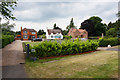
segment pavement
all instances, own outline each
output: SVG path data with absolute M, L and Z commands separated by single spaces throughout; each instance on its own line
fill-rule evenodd
M 116 51 L 120 51 L 120 47 L 116 48 L 112 47 L 98 47 L 97 51 L 98 50 L 105 50 Z
M 22 44 L 21 40 L 17 40 L 8 45 L 3 48 L 2 49 L 2 53 L 0 53 L 0 56 L 2 55 L 2 58 L 0 57 L 0 62 L 2 62 L 2 64 L 0 64 L 0 68 L 2 65 L 2 78 L 27 78 L 27 74 L 26 74 L 24 66 L 25 60 L 23 51 Z M 24 64 L 19 64 L 22 63 Z
M 25 72 L 24 68 L 24 64 L 19 64 L 10 66 L 5 66 L 1 69 L 3 70 L 2 75 L 3 78 L 27 78 L 26 72 Z

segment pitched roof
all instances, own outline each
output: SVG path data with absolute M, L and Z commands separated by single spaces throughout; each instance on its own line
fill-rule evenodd
M 81 32 L 85 32 L 87 30 L 82 29 L 70 28 L 72 29 L 71 32 L 74 32 L 79 31 L 81 34 Z
M 59 29 L 47 29 L 49 36 L 52 32 L 53 34 L 60 33 L 62 34 L 62 31 Z
M 23 31 L 28 30 L 26 31 L 35 32 L 37 31 L 33 29 L 30 29 L 24 28 Z

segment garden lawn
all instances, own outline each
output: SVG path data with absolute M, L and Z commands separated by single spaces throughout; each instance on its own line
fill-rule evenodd
M 29 77 L 32 78 L 112 78 L 116 77 L 117 79 L 118 75 L 118 52 L 116 51 L 97 51 L 95 52 L 86 54 L 78 55 L 69 56 L 60 58 L 48 59 L 42 60 L 38 60 L 34 62 L 27 60 L 26 59 L 25 69 L 28 74 Z

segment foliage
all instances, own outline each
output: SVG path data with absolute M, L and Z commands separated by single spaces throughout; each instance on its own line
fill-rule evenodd
M 56 27 L 56 22 L 53 27 L 53 29 L 58 29 L 62 31 L 62 29 L 57 26 Z
M 41 30 L 40 28 L 39 31 L 38 30 L 37 35 L 41 35 L 46 34 L 46 31 L 45 33 L 43 29 Z
M 31 45 L 30 49 L 35 49 L 36 53 L 35 51 L 35 56 L 39 58 L 42 57 L 44 57 L 57 56 L 64 55 L 75 54 L 89 51 L 93 51 L 96 50 L 99 45 L 98 46 L 98 42 L 90 41 L 83 42 L 81 41 L 73 41 L 75 42 L 68 40 L 63 41 L 61 44 L 60 44 L 55 41 L 56 42 L 50 42 L 52 41 L 46 42 L 48 41 L 43 42 L 39 43 L 41 44 L 35 45 L 32 47 Z
M 81 27 L 79 28 L 84 29 L 86 29 L 88 31 L 88 35 L 91 36 L 101 36 L 102 33 L 106 34 L 105 33 L 107 25 L 100 22 L 102 22 L 102 19 L 96 16 L 92 16 L 94 17 L 91 17 L 88 19 L 81 23 Z
M 21 31 L 16 31 L 15 34 L 17 35 L 21 35 Z
M 13 1 L 6 0 L 2 0 L 2 2 L 0 4 L 0 8 L 1 8 L 0 12 L 5 19 L 10 19 L 15 20 L 16 19 L 13 15 L 11 10 L 14 10 L 14 6 L 15 8 L 17 6 L 17 2 L 14 0 L 15 1 L 11 0 Z
M 62 47 L 59 43 L 55 42 L 50 42 L 52 41 L 48 42 L 47 41 L 43 42 L 38 45 L 33 47 L 36 51 L 36 57 L 43 57 L 56 56 L 60 54 L 62 49 Z
M 109 45 L 113 46 L 117 45 L 119 41 L 118 42 L 118 38 L 107 38 L 103 39 L 105 38 L 100 38 L 99 41 L 99 46 L 106 47 Z
M 109 23 L 107 27 L 106 36 L 111 37 L 116 37 L 118 32 L 119 32 L 120 26 L 120 19 L 117 19 L 119 20 L 115 20 L 117 21 L 112 23 L 112 22 Z
M 73 18 L 72 18 L 69 25 L 66 27 L 67 31 L 71 30 L 69 29 L 72 28 L 76 28 L 75 24 L 74 26 Z
M 71 36 L 63 35 L 63 39 L 71 39 L 73 37 Z
M 107 31 L 106 32 L 106 36 L 111 37 L 117 37 L 117 33 L 115 28 L 111 28 Z
M 14 36 L 12 35 L 2 35 L 2 48 L 6 46 L 8 44 L 9 44 L 14 41 Z
M 2 34 L 5 35 L 15 35 L 15 32 L 10 29 L 14 28 L 15 24 L 10 24 L 8 20 L 7 22 L 1 24 L 0 22 L 0 29 L 2 29 Z
M 41 38 L 46 38 L 45 34 L 41 35 L 38 36 Z
M 67 35 L 68 31 L 66 30 L 62 30 L 62 33 L 63 35 Z

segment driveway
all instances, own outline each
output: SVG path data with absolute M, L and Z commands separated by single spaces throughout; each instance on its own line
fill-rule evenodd
M 2 65 L 1 64 L 0 66 L 2 66 L 2 76 L 4 78 L 26 78 L 27 76 L 24 69 L 24 64 L 19 64 L 21 63 L 25 63 L 24 55 L 22 46 L 22 42 L 19 40 L 17 40 L 15 41 L 10 44 L 6 46 L 2 49 L 2 59 L 0 59 L 0 62 L 2 62 Z M 1 57 L 1 53 L 0 55 Z

